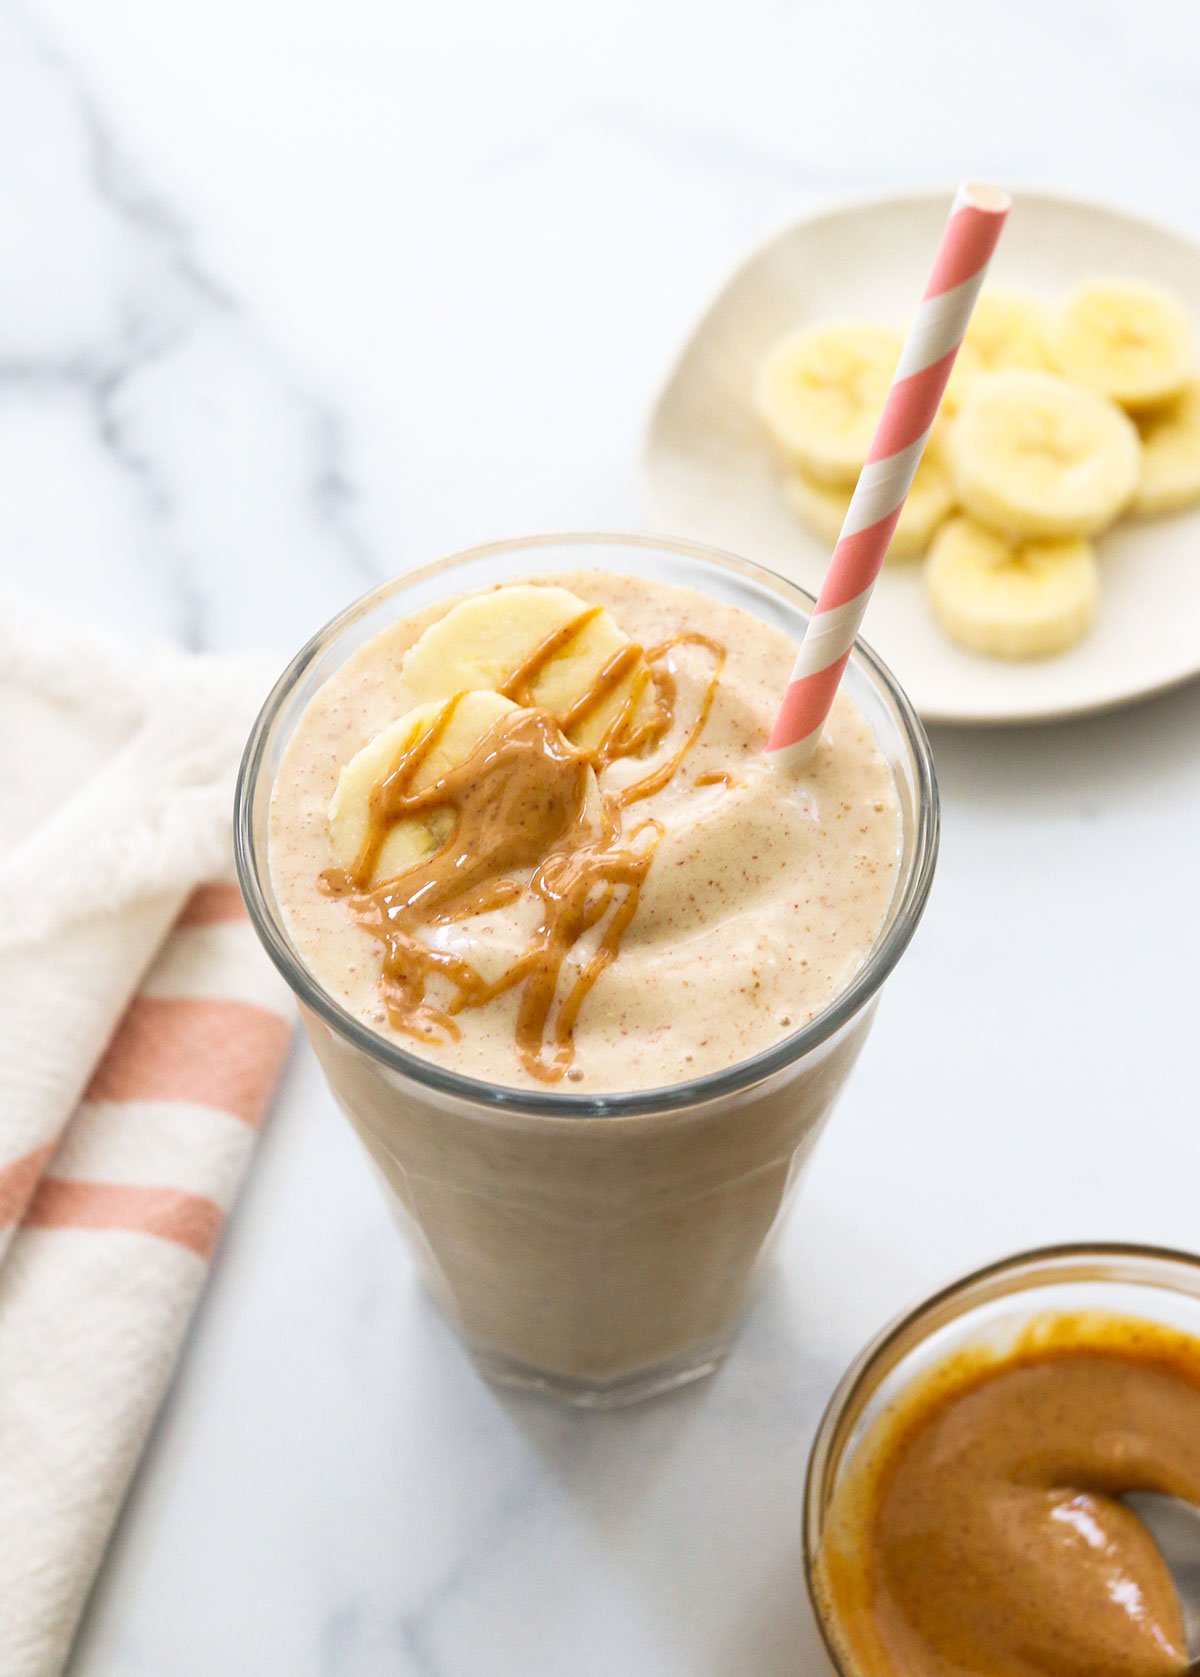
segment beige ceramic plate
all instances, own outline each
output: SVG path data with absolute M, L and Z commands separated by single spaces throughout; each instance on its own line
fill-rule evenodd
M 815 215 L 778 235 L 741 266 L 695 329 L 654 408 L 644 446 L 643 477 L 647 513 L 655 529 L 712 543 L 766 564 L 816 591 L 828 552 L 790 512 L 780 493 L 779 469 L 749 403 L 754 368 L 762 352 L 782 332 L 810 321 L 856 314 L 901 324 L 919 297 L 952 193 L 938 192 L 855 203 Z M 1057 658 L 1012 665 L 969 655 L 945 638 L 926 609 L 919 566 L 887 565 L 866 616 L 866 637 L 896 674 L 925 720 L 964 723 L 1033 721 L 1086 713 L 1146 696 L 1200 675 L 1200 510 L 1149 522 L 1122 524 L 1101 539 L 1102 589 L 1098 623 L 1085 643 Z M 1075 199 L 1019 192 L 990 276 L 998 283 L 1026 286 L 1052 300 L 1090 272 L 1124 273 L 1164 282 L 1179 291 L 1200 323 L 1200 249 L 1179 234 L 1123 212 Z

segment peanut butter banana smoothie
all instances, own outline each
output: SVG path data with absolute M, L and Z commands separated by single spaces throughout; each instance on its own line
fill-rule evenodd
M 561 543 L 544 568 L 480 586 L 479 564 L 439 569 L 436 591 L 393 585 L 379 620 L 355 625 L 350 646 L 331 629 L 337 667 L 290 695 L 291 737 L 278 741 L 270 785 L 243 785 L 242 823 L 256 822 L 272 928 L 302 972 L 305 1022 L 335 1094 L 381 1169 L 432 1287 L 487 1373 L 590 1401 L 619 1401 L 707 1371 L 724 1350 L 767 1236 L 860 1045 L 872 1013 L 882 947 L 911 931 L 915 827 L 931 824 L 932 788 L 912 772 L 912 750 L 843 691 L 811 763 L 790 771 L 762 752 L 803 624 L 786 584 L 768 578 L 765 609 L 754 610 L 761 572 L 648 544 L 612 544 L 629 569 L 600 567 L 589 544 Z

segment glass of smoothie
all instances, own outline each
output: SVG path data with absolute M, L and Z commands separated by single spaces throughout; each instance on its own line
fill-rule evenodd
M 1186 1614 L 1149 1531 L 1122 1497 L 1147 1490 L 1200 1503 L 1200 1257 L 1132 1244 L 1049 1247 L 1004 1259 L 948 1285 L 881 1332 L 853 1363 L 830 1401 L 812 1447 L 805 1497 L 804 1546 L 809 1595 L 839 1677 L 942 1677 L 951 1670 L 1000 1677 L 1019 1671 L 1087 1677 L 1116 1672 L 1168 1677 L 1188 1670 Z
M 355 603 L 300 651 L 269 696 L 248 744 L 238 790 L 236 830 L 240 882 L 260 938 L 291 986 L 333 1094 L 373 1157 L 429 1286 L 486 1376 L 592 1406 L 625 1403 L 709 1373 L 724 1355 L 799 1174 L 862 1046 L 882 985 L 913 934 L 929 890 L 937 846 L 937 796 L 926 735 L 893 678 L 865 647 L 855 647 L 819 750 L 803 770 L 778 768 L 761 752 L 813 602 L 794 585 L 746 561 L 676 541 L 621 536 L 546 536 L 480 548 L 397 578 Z

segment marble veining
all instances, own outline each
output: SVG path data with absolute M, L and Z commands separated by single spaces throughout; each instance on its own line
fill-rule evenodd
M 732 13 L 663 0 L 616 0 L 599 15 L 548 0 L 428 7 L 371 0 L 219 0 L 187 9 L 137 0 L 0 0 L 0 556 L 5 590 L 136 639 L 167 636 L 201 648 L 265 646 L 282 662 L 327 617 L 376 580 L 474 541 L 542 528 L 636 525 L 635 446 L 650 398 L 688 326 L 741 252 L 786 217 L 833 196 L 993 174 L 1112 198 L 1200 231 L 1200 213 L 1180 195 L 1200 91 L 1200 22 L 1190 0 L 1076 0 L 965 13 L 957 4 L 816 8 L 747 0 Z M 808 1439 L 845 1361 L 889 1315 L 951 1273 L 1025 1244 L 1098 1235 L 1194 1245 L 1200 1132 L 1191 1117 L 1200 689 L 1069 728 L 936 736 L 945 818 L 939 880 L 732 1358 L 713 1382 L 627 1415 L 575 1415 L 484 1387 L 418 1286 L 366 1164 L 299 1047 L 86 1620 L 70 1677 L 612 1677 L 796 1677 L 822 1669 L 799 1570 L 800 1501 Z
M 332 405 L 303 386 L 271 341 L 197 257 L 191 232 L 142 179 L 123 152 L 75 65 L 27 14 L 12 7 L 0 15 L 7 77 L 17 84 L 8 107 L 23 119 L 23 158 L 32 160 L 42 207 L 15 259 L 29 292 L 44 281 L 58 308 L 40 307 L 35 327 L 17 310 L 0 329 L 0 409 L 26 397 L 38 405 L 44 423 L 65 427 L 82 419 L 101 458 L 87 465 L 116 479 L 110 494 L 122 502 L 145 570 L 128 575 L 129 594 L 154 588 L 166 597 L 152 627 L 196 649 L 235 644 L 240 637 L 211 595 L 213 578 L 220 575 L 232 593 L 248 572 L 272 572 L 278 586 L 293 567 L 310 597 L 326 579 L 317 614 L 296 629 L 312 628 L 344 599 L 382 578 L 358 526 L 341 420 Z M 116 626 L 130 619 L 128 593 L 103 613 Z M 83 442 L 81 426 L 72 427 L 74 445 Z

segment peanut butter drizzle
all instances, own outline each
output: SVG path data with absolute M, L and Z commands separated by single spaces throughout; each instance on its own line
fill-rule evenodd
M 464 761 L 418 792 L 411 783 L 449 724 L 462 695 L 450 699 L 429 726 L 406 741 L 392 769 L 372 788 L 365 839 L 351 869 L 327 869 L 319 883 L 328 894 L 347 897 L 355 920 L 383 944 L 382 993 L 392 1027 L 425 1042 L 460 1037 L 454 1015 L 520 987 L 515 1044 L 526 1070 L 543 1082 L 559 1081 L 573 1061 L 575 1025 L 588 994 L 606 967 L 617 959 L 663 829 L 650 818 L 623 835 L 621 811 L 668 785 L 707 722 L 726 653 L 719 641 L 684 633 L 648 651 L 628 642 L 609 659 L 561 721 L 534 704 L 530 689 L 537 676 L 604 609 L 596 606 L 546 636 L 500 690 L 522 708 L 498 720 Z M 713 654 L 714 666 L 700 710 L 677 750 L 648 776 L 599 801 L 588 797 L 593 773 L 620 757 L 646 754 L 666 736 L 674 721 L 678 682 L 670 669 L 657 669 L 678 644 L 702 645 Z M 430 944 L 422 934 L 511 903 L 524 895 L 539 903 L 539 923 L 525 949 L 498 979 L 488 983 L 468 960 Z M 370 885 L 384 841 L 396 822 L 445 811 L 453 822 L 437 851 L 388 880 Z M 631 676 L 624 700 L 596 746 L 583 750 L 564 737 Z M 564 966 L 579 940 L 608 917 L 595 949 L 573 975 L 550 1026 Z M 441 1008 L 427 1001 L 428 982 L 437 976 L 449 986 L 452 998 Z M 649 684 L 656 690 L 650 714 L 638 720 Z M 527 886 L 510 876 L 532 868 Z
M 532 683 L 551 661 L 561 653 L 568 651 L 587 626 L 601 615 L 605 608 L 595 605 L 551 631 L 533 649 L 500 688 L 500 692 L 514 703 L 526 707 L 533 704 L 531 691 Z M 590 691 L 584 697 L 590 700 L 594 694 Z
M 707 722 L 726 657 L 726 648 L 713 638 L 694 633 L 685 633 L 667 640 L 650 649 L 645 656 L 647 666 L 659 664 L 675 647 L 686 644 L 704 647 L 714 656 L 714 669 L 697 717 L 675 753 L 648 776 L 623 789 L 617 796 L 618 804 L 623 807 L 652 795 L 668 784 L 695 743 Z M 665 720 L 654 738 L 656 744 L 669 729 L 673 720 L 678 684 L 670 670 L 662 670 L 657 677 L 657 707 Z
M 349 874 L 354 881 L 369 882 L 374 872 L 381 849 L 391 828 L 399 817 L 393 810 L 394 801 L 403 798 L 412 779 L 443 736 L 463 695 L 451 699 L 443 708 L 433 723 L 424 732 L 414 729 L 389 773 L 372 787 L 369 803 L 368 820 L 362 845 Z

